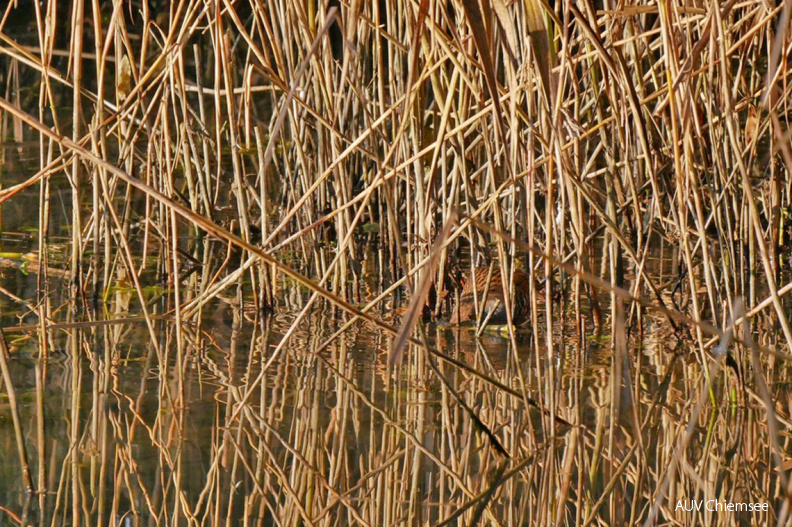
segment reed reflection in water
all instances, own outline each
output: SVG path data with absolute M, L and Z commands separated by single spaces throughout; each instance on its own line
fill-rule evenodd
M 559 335 L 559 353 L 550 364 L 529 337 L 518 339 L 516 354 L 502 335 L 432 326 L 429 347 L 464 364 L 464 368 L 435 356 L 443 382 L 427 366 L 426 350 L 414 350 L 396 370 L 387 372 L 389 336 L 361 325 L 326 344 L 340 322 L 331 311 L 318 309 L 282 344 L 293 317 L 286 312 L 248 323 L 239 309 L 219 305 L 201 328 L 183 327 L 180 341 L 172 322 L 156 322 L 161 340 L 154 346 L 141 322 L 48 331 L 49 358 L 41 358 L 37 334 L 9 333 L 10 361 L 30 469 L 39 494 L 27 494 L 20 472 L 13 430 L 6 415 L 0 438 L 4 484 L 0 492 L 7 520 L 25 513 L 29 523 L 150 524 L 325 524 L 390 525 L 482 522 L 509 525 L 565 523 L 577 525 L 595 517 L 619 526 L 644 516 L 676 450 L 704 381 L 702 369 L 680 353 L 687 345 L 661 334 L 663 325 L 650 322 L 631 378 L 615 368 L 609 342 Z M 712 389 L 722 404 L 705 408 L 660 515 L 669 519 L 690 517 L 672 506 L 680 499 L 717 495 L 728 501 L 772 502 L 780 479 L 768 466 L 766 414 L 753 393 L 740 394 L 728 375 Z M 788 370 L 774 367 L 767 382 L 775 390 L 777 415 L 789 416 Z M 509 456 L 503 457 L 450 393 L 456 392 L 496 437 Z M 731 515 L 732 521 L 759 524 L 772 519 L 773 512 Z M 528 404 L 516 379 L 521 376 L 530 399 Z M 716 521 L 712 513 L 701 512 L 700 521 Z M 63 351 L 78 348 L 75 361 Z M 701 472 L 714 475 L 709 481 L 699 479 Z

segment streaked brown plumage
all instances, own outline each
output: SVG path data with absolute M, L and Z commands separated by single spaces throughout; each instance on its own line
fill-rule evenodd
M 493 267 L 488 292 L 486 286 L 491 267 L 485 267 L 476 270 L 473 279 L 469 276 L 465 281 L 458 303 L 454 308 L 450 321 L 451 324 L 457 325 L 469 323 L 476 323 L 476 298 L 479 303 L 484 302 L 484 307 L 482 311 L 481 320 L 486 320 L 489 325 L 507 324 L 506 308 L 504 302 L 504 285 L 508 287 L 508 277 L 506 284 L 503 284 L 500 267 Z M 525 272 L 514 270 L 514 308 L 512 312 L 512 317 L 514 325 L 520 325 L 527 322 L 530 308 L 530 277 Z M 487 290 L 486 300 L 484 297 Z

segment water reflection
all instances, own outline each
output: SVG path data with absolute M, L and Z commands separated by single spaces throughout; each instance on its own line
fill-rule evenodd
M 171 319 L 156 321 L 156 344 L 142 322 L 48 330 L 43 340 L 33 331 L 8 333 L 11 374 L 19 404 L 26 451 L 37 494 L 26 492 L 7 404 L 3 408 L 0 499 L 8 511 L 34 523 L 144 524 L 167 523 L 178 517 L 197 523 L 213 521 L 267 525 L 334 522 L 375 525 L 434 523 L 456 516 L 464 524 L 479 518 L 512 525 L 552 523 L 554 514 L 565 523 L 577 523 L 595 514 L 622 525 L 651 504 L 648 480 L 660 481 L 676 446 L 675 436 L 699 396 L 702 373 L 696 362 L 685 360 L 683 346 L 647 335 L 630 366 L 633 385 L 623 385 L 624 375 L 614 370 L 609 347 L 595 340 L 567 338 L 555 358 L 543 357 L 540 344 L 520 337 L 516 354 L 503 336 L 430 326 L 430 346 L 464 363 L 469 370 L 438 360 L 444 383 L 429 369 L 425 350 L 413 349 L 395 371 L 387 372 L 389 336 L 360 324 L 326 345 L 338 322 L 330 312 L 316 309 L 282 345 L 294 315 L 286 311 L 248 323 L 240 310 L 219 302 L 201 327 L 184 326 L 180 336 Z M 715 494 L 729 478 L 730 499 L 771 500 L 761 489 L 771 489 L 779 482 L 767 463 L 766 432 L 754 393 L 744 408 L 734 380 L 728 375 L 714 387 L 723 404 L 704 413 L 687 451 L 687 462 L 709 465 L 718 478 L 701 482 L 682 469 L 681 481 Z M 455 391 L 506 449 L 509 459 L 502 457 L 455 399 Z M 781 394 L 787 390 L 788 372 L 771 381 Z M 789 414 L 789 397 L 778 400 L 778 415 Z M 670 488 L 668 503 L 675 503 L 684 487 Z M 628 391 L 639 404 L 626 404 L 618 389 Z M 614 397 L 621 397 L 620 415 L 612 414 Z M 722 420 L 719 438 L 707 432 Z M 544 410 L 525 403 L 523 392 Z M 639 442 L 633 423 L 643 428 Z

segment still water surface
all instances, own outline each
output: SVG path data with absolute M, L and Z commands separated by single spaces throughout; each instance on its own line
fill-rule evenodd
M 536 339 L 522 332 L 513 345 L 503 333 L 487 331 L 478 338 L 469 330 L 427 325 L 428 347 L 457 362 L 411 347 L 402 364 L 389 372 L 386 361 L 393 336 L 359 321 L 331 340 L 346 318 L 320 301 L 294 325 L 309 296 L 297 285 L 280 279 L 276 311 L 267 317 L 248 310 L 249 292 L 237 301 L 234 290 L 204 306 L 200 316 L 178 325 L 167 283 L 146 274 L 150 327 L 141 318 L 140 304 L 126 281 L 119 279 L 106 299 L 85 298 L 70 307 L 66 274 L 70 195 L 54 193 L 47 279 L 36 266 L 38 192 L 35 187 L 3 205 L 0 319 L 8 343 L 10 376 L 19 412 L 18 433 L 7 389 L 0 400 L 0 519 L 8 525 L 154 525 L 158 524 L 245 525 L 403 525 L 480 522 L 491 525 L 580 524 L 593 517 L 617 526 L 646 515 L 666 474 L 675 471 L 659 518 L 691 518 L 673 507 L 678 500 L 703 497 L 772 504 L 771 512 L 729 515 L 736 523 L 761 524 L 774 518 L 780 483 L 770 451 L 763 401 L 729 369 L 716 380 L 710 392 L 690 335 L 675 336 L 663 319 L 649 313 L 632 326 L 626 355 L 614 355 L 610 335 L 595 332 L 591 316 L 584 314 L 582 335 L 571 303 L 558 301 L 550 354 L 544 321 Z M 764 371 L 780 417 L 781 441 L 788 442 L 790 368 L 769 358 Z M 675 254 L 659 246 L 650 266 L 659 283 L 667 280 Z M 371 275 L 361 285 L 361 306 L 390 284 Z M 763 345 L 772 344 L 773 329 L 760 317 L 756 322 Z M 677 447 L 688 432 L 683 465 L 676 466 Z M 687 426 L 695 403 L 705 405 L 692 429 Z M 43 324 L 38 315 L 48 301 L 54 316 Z M 398 327 L 389 305 L 379 316 Z M 21 459 L 29 466 L 32 489 L 28 490 Z M 8 185 L 22 178 L 6 167 Z M 183 303 L 190 299 L 191 289 L 181 282 Z M 743 366 L 751 364 L 744 354 L 736 356 Z M 696 517 L 717 521 L 711 512 Z

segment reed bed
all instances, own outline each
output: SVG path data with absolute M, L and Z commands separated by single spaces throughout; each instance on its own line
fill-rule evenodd
M 0 361 L 3 390 L 0 516 L 11 524 L 212 525 L 613 525 L 636 524 L 789 525 L 792 496 L 789 305 L 790 275 L 790 2 L 681 2 L 399 1 L 75 1 L 9 3 L 0 14 L 0 235 Z M 529 272 L 531 315 L 527 328 L 469 332 L 443 326 L 465 275 L 484 263 Z M 708 502 L 766 504 L 761 511 L 684 510 Z

